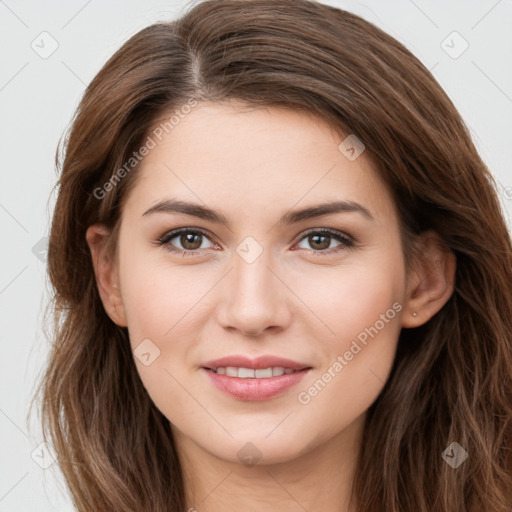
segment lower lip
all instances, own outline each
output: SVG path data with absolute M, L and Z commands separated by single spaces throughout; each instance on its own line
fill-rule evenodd
M 231 377 L 215 373 L 213 370 L 202 368 L 202 371 L 206 373 L 211 382 L 220 390 L 234 398 L 247 401 L 259 401 L 268 400 L 281 394 L 285 391 L 298 384 L 310 369 L 306 369 L 288 374 L 280 376 L 265 378 L 247 378 Z

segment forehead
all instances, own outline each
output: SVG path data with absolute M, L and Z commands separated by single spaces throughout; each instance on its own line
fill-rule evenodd
M 336 132 L 327 122 L 309 113 L 282 108 L 249 106 L 232 101 L 221 103 L 200 103 L 181 116 L 175 116 L 173 124 L 169 123 L 172 113 L 159 117 L 150 135 L 155 144 L 139 165 L 136 185 L 128 202 L 142 214 L 142 209 L 170 197 L 204 203 L 222 210 L 231 205 L 245 212 L 261 212 L 262 207 L 281 213 L 297 204 L 307 206 L 315 203 L 345 199 L 365 204 L 377 216 L 393 212 L 394 206 L 388 190 L 364 152 L 354 160 L 347 158 L 343 143 L 347 136 Z

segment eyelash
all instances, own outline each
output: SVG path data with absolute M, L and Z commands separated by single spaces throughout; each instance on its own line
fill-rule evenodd
M 317 250 L 311 249 L 311 251 L 322 256 L 330 255 L 345 249 L 349 249 L 355 247 L 355 241 L 347 236 L 337 231 L 326 228 L 322 228 L 318 229 L 313 229 L 304 233 L 297 243 L 314 234 L 318 234 L 332 238 L 340 242 L 340 245 L 330 250 Z M 189 255 L 196 256 L 200 250 L 189 251 L 176 248 L 170 244 L 170 239 L 171 240 L 182 234 L 189 233 L 197 235 L 201 235 L 209 239 L 210 239 L 209 233 L 197 228 L 181 228 L 167 233 L 158 239 L 158 245 L 162 246 L 170 252 L 181 254 L 182 256 Z

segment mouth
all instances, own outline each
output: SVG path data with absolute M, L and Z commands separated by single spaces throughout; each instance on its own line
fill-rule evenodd
M 209 370 L 219 375 L 225 375 L 228 377 L 235 377 L 245 379 L 262 379 L 266 378 L 279 377 L 286 374 L 286 375 L 302 371 L 309 368 L 308 367 L 299 370 L 295 370 L 290 368 L 280 367 L 270 367 L 261 369 L 227 366 L 228 367 L 206 368 L 203 369 Z
M 283 394 L 297 384 L 313 368 L 309 365 L 282 358 L 271 356 L 264 356 L 252 360 L 243 356 L 232 356 L 205 363 L 200 369 L 207 375 L 209 382 L 219 390 L 235 399 L 247 401 L 257 401 L 268 400 Z

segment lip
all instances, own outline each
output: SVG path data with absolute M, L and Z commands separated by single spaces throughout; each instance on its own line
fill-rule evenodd
M 200 368 L 213 385 L 222 392 L 236 399 L 247 401 L 261 401 L 268 400 L 283 394 L 288 390 L 299 383 L 312 368 L 308 365 L 288 359 L 274 356 L 261 356 L 255 359 L 251 359 L 244 356 L 234 355 L 207 362 Z M 286 374 L 280 376 L 265 378 L 241 378 L 218 374 L 214 371 L 219 367 L 227 367 L 230 366 L 257 369 L 263 369 L 271 367 L 281 367 L 294 370 L 294 373 Z
M 254 359 L 251 359 L 245 356 L 239 355 L 232 355 L 207 362 L 202 365 L 203 368 L 208 368 L 214 370 L 220 367 L 226 367 L 230 366 L 235 367 L 240 367 L 254 369 L 263 369 L 271 367 L 282 367 L 286 369 L 299 370 L 310 368 L 310 365 L 298 362 L 288 359 L 276 356 L 268 355 L 264 355 Z

